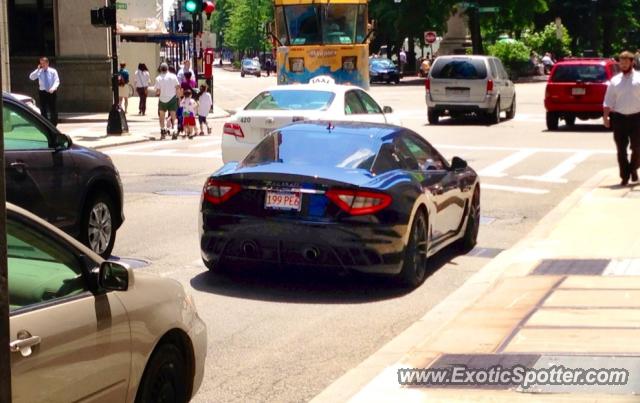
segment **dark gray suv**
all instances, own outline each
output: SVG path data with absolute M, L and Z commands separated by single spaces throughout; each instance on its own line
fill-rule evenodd
M 36 214 L 78 239 L 102 257 L 109 257 L 115 243 L 116 231 L 124 221 L 122 184 L 118 172 L 109 157 L 97 151 L 73 144 L 69 137 L 61 133 L 45 119 L 9 94 L 3 92 L 3 117 L 7 200 Z

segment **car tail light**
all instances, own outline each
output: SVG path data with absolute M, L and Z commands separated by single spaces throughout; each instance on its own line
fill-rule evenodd
M 340 208 L 351 215 L 361 215 L 372 214 L 382 210 L 390 205 L 392 201 L 391 196 L 383 193 L 364 191 L 341 189 L 330 189 L 325 195 Z
M 488 80 L 487 83 L 486 87 L 486 91 L 487 93 L 491 93 L 493 91 L 494 87 L 494 81 L 492 80 Z
M 427 92 L 430 92 L 430 80 L 431 79 L 427 78 L 425 80 L 425 88 Z
M 214 204 L 220 204 L 226 201 L 241 190 L 241 186 L 236 183 L 217 180 L 218 179 L 209 178 L 205 184 L 203 190 L 203 195 L 204 199 Z
M 223 132 L 224 134 L 233 136 L 239 138 L 244 138 L 244 134 L 240 125 L 236 123 L 225 123 L 223 128 Z

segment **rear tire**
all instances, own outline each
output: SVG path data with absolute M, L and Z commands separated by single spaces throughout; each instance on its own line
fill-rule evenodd
M 408 243 L 404 251 L 404 259 L 402 269 L 398 276 L 401 283 L 405 286 L 412 288 L 419 286 L 426 278 L 428 244 L 427 237 L 427 222 L 424 212 L 418 211 L 412 225 Z
M 480 209 L 480 190 L 478 186 L 474 191 L 470 204 L 467 223 L 465 230 L 464 236 L 458 241 L 458 245 L 461 251 L 466 254 L 472 250 L 476 245 L 479 231 L 481 214 Z
M 187 380 L 185 374 L 188 373 L 184 355 L 177 346 L 171 343 L 164 343 L 157 348 L 153 353 L 145 369 L 143 376 L 136 398 L 136 403 L 186 403 L 190 397 L 187 394 Z
M 515 117 L 516 111 L 516 98 L 514 94 L 514 96 L 510 107 L 507 111 L 506 114 L 506 118 L 509 120 L 513 119 Z
M 568 116 L 565 116 L 564 119 L 566 125 L 570 127 L 572 127 L 575 125 L 576 117 L 572 115 Z
M 215 264 L 212 262 L 208 262 L 203 260 L 203 263 L 210 273 L 221 274 L 223 274 L 227 272 L 226 267 L 219 262 L 215 263 Z
M 80 241 L 103 258 L 108 259 L 111 255 L 115 243 L 116 235 L 116 226 L 115 221 L 118 216 L 112 200 L 110 196 L 104 193 L 99 193 L 89 196 L 85 205 L 82 215 L 80 233 Z
M 487 123 L 490 125 L 499 124 L 501 121 L 500 115 L 501 117 L 500 99 L 498 98 L 496 105 L 493 111 L 489 112 L 486 117 Z
M 546 125 L 548 130 L 550 131 L 554 131 L 558 129 L 559 123 L 559 116 L 557 113 L 553 112 L 547 112 L 546 115 Z
M 428 120 L 429 124 L 433 125 L 437 125 L 439 122 L 439 113 L 437 110 L 429 108 L 428 111 Z

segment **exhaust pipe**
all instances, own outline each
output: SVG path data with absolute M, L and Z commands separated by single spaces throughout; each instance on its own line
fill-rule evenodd
M 303 256 L 309 261 L 316 261 L 320 256 L 320 251 L 315 247 L 308 247 L 303 250 Z
M 244 255 L 247 256 L 253 256 L 257 254 L 258 248 L 254 241 L 244 241 L 242 245 L 242 250 Z

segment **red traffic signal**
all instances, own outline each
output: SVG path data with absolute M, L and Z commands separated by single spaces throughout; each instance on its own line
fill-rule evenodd
M 203 10 L 207 16 L 207 19 L 210 19 L 211 15 L 215 10 L 215 3 L 214 3 L 210 1 L 205 1 L 203 5 Z

